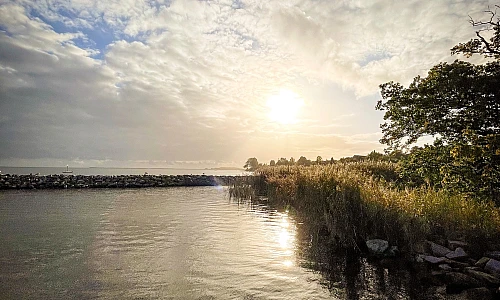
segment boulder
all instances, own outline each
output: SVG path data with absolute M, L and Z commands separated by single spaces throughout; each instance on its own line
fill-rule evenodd
M 384 254 L 384 256 L 389 257 L 394 257 L 400 254 L 399 250 L 397 246 L 391 246 L 389 249 L 388 248 Z
M 454 240 L 448 240 L 448 248 L 452 250 L 454 250 L 459 247 L 462 248 L 467 249 L 469 245 L 468 243 L 462 241 Z
M 378 256 L 382 256 L 387 249 L 389 248 L 389 244 L 388 241 L 380 239 L 374 239 L 366 241 L 366 245 L 370 254 Z
M 439 264 L 439 269 L 446 271 L 451 271 L 452 269 L 452 267 L 448 264 Z
M 430 241 L 428 242 L 429 244 L 431 253 L 435 256 L 440 257 L 446 256 L 448 253 L 452 252 L 451 250 L 445 247 Z
M 445 257 L 449 259 L 458 260 L 464 260 L 469 257 L 468 256 L 466 252 L 460 246 L 453 251 L 448 253 Z
M 483 257 L 477 261 L 474 265 L 478 267 L 483 268 L 490 259 L 491 258 L 485 257 Z
M 495 286 L 500 285 L 500 278 L 480 271 L 472 270 L 466 270 L 467 274 L 479 280 L 489 286 Z
M 476 279 L 471 276 L 461 273 L 457 272 L 449 272 L 444 274 L 443 278 L 445 283 L 447 287 L 446 289 L 448 294 L 456 294 L 468 289 L 481 287 L 482 286 L 480 281 Z
M 421 257 L 423 260 L 432 264 L 440 264 L 446 261 L 446 259 L 442 257 L 438 257 L 427 255 L 422 255 Z
M 500 262 L 500 251 L 489 251 L 484 254 L 484 256 L 495 259 L 495 260 L 499 260 Z
M 494 259 L 491 259 L 486 263 L 485 268 L 486 271 L 491 273 L 500 275 L 500 261 L 498 261 Z

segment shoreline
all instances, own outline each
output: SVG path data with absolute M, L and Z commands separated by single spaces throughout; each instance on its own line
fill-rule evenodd
M 161 187 L 192 186 L 225 186 L 233 184 L 236 179 L 250 176 L 220 175 L 150 175 L 146 174 L 142 175 L 79 175 L 65 174 L 43 175 L 34 175 L 32 174 L 26 175 L 0 174 L 0 190 L 8 190 L 51 189 L 80 189 L 103 188 L 138 188 Z

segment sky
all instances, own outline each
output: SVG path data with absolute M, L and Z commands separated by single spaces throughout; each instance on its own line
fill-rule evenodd
M 242 166 L 249 156 L 265 163 L 272 159 L 306 156 L 314 161 L 318 155 L 328 159 L 369 153 L 373 150 L 383 151 L 384 146 L 379 143 L 383 113 L 374 109 L 380 97 L 379 85 L 392 80 L 407 86 L 416 75 L 425 75 L 434 64 L 461 58 L 450 54 L 450 48 L 473 37 L 474 30 L 469 23 L 469 15 L 477 20 L 485 17 L 483 11 L 497 3 L 493 1 L 427 0 L 291 0 L 285 1 L 263 0 L 146 0 L 80 0 L 10 1 L 0 0 L 0 166 L 47 166 L 194 167 Z

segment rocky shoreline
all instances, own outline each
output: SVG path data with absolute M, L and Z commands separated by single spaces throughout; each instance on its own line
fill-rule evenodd
M 25 189 L 79 189 L 102 188 L 138 188 L 161 187 L 190 186 L 207 186 L 230 185 L 237 179 L 243 176 L 223 176 L 201 175 L 120 175 L 115 176 L 99 175 L 32 175 L 34 174 L 24 175 L 0 174 L 0 190 Z
M 456 240 L 448 240 L 442 245 L 436 243 L 431 241 L 426 241 L 420 252 L 415 254 L 412 260 L 412 265 L 421 283 L 429 288 L 429 293 L 425 298 L 438 300 L 445 299 L 465 299 L 469 300 L 496 299 L 500 299 L 500 251 L 485 251 L 477 257 L 468 254 L 470 246 L 468 243 Z M 383 260 L 390 259 L 398 255 L 397 247 L 393 246 L 391 247 L 388 242 L 384 240 L 377 239 L 367 241 L 366 244 L 370 255 Z

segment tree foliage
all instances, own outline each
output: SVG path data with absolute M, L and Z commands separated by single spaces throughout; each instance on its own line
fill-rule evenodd
M 408 88 L 404 88 L 400 83 L 390 82 L 381 85 L 382 100 L 378 101 L 376 109 L 386 111 L 383 119 L 389 121 L 381 125 L 383 136 L 381 142 L 388 145 L 391 149 L 395 149 L 413 144 L 422 136 L 431 135 L 438 135 L 448 142 L 458 141 L 462 139 L 464 130 L 473 130 L 479 135 L 500 134 L 500 63 L 496 61 L 481 65 L 474 65 L 470 63 L 457 60 L 451 64 L 441 63 L 431 69 L 425 78 L 417 76 Z
M 407 148 L 421 137 L 427 135 L 439 137 L 433 146 L 414 147 L 408 156 L 400 163 L 401 175 L 411 184 L 424 184 L 434 187 L 442 188 L 493 200 L 500 206 L 500 22 L 495 11 L 487 10 L 490 20 L 477 22 L 471 20 L 471 24 L 479 29 L 476 33 L 477 38 L 451 48 L 452 54 L 460 53 L 468 57 L 474 54 L 481 54 L 489 60 L 483 64 L 477 65 L 457 60 L 451 64 L 441 63 L 433 67 L 425 77 L 417 76 L 407 88 L 398 83 L 388 82 L 380 86 L 382 98 L 377 104 L 376 108 L 385 112 L 384 118 L 386 122 L 381 125 L 383 135 L 381 142 L 393 149 Z M 486 32 L 492 36 L 488 39 L 484 37 Z
M 257 158 L 253 157 L 254 158 L 248 158 L 248 159 L 243 167 L 244 167 L 246 171 L 254 171 L 260 167 L 258 166 L 260 166 L 258 161 Z

